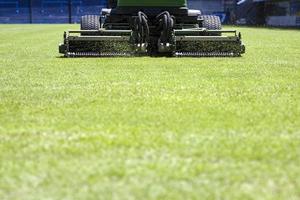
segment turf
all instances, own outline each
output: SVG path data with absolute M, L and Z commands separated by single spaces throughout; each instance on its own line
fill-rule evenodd
M 60 58 L 57 52 L 58 43 L 62 40 L 62 32 L 66 29 L 79 27 L 64 25 L 0 25 L 0 199 L 35 199 L 39 200 L 44 199 L 154 199 L 256 199 L 300 199 L 300 35 L 300 31 L 260 28 L 238 28 L 243 34 L 243 39 L 247 47 L 247 53 L 241 58 L 93 58 L 68 59 Z

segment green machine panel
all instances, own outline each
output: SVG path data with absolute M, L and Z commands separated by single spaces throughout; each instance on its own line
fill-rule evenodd
M 187 1 L 185 0 L 118 0 L 118 6 L 121 7 L 134 7 L 138 6 L 145 7 L 186 7 L 187 5 Z

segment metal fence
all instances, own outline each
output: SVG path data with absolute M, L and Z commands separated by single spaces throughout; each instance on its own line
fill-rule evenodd
M 100 10 L 107 5 L 107 0 L 0 0 L 0 23 L 75 23 L 79 22 L 82 15 L 89 14 L 99 14 Z

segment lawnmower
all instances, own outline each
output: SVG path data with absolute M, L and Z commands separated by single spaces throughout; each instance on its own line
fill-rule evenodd
M 235 57 L 245 53 L 245 47 L 241 40 L 241 34 L 235 30 L 222 30 L 220 19 L 218 16 L 208 15 L 202 15 L 201 10 L 187 9 L 187 0 L 110 0 L 109 7 L 101 10 L 100 15 L 86 15 L 81 17 L 81 30 L 71 30 L 64 32 L 64 43 L 59 45 L 59 52 L 66 57 L 99 57 L 122 56 L 160 56 L 195 57 L 210 56 L 214 57 L 223 56 L 228 56 Z

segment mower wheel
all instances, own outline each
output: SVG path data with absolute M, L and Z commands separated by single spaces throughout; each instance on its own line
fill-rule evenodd
M 208 30 L 221 30 L 222 28 L 221 22 L 219 17 L 218 16 L 210 15 L 203 15 L 203 20 L 202 24 L 203 28 L 206 28 Z M 221 36 L 221 33 L 210 33 L 207 35 L 216 36 Z
M 203 18 L 203 27 L 207 29 L 208 30 L 221 30 L 222 28 L 221 22 L 219 17 L 218 16 L 210 15 L 204 15 L 202 16 Z
M 100 28 L 100 16 L 96 15 L 86 15 L 81 17 L 81 30 L 99 30 Z

